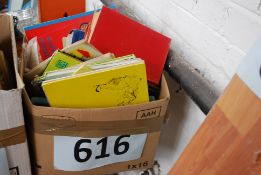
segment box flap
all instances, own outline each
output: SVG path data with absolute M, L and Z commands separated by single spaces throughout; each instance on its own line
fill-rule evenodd
M 168 99 L 169 100 L 170 99 L 170 95 L 168 85 L 165 77 L 163 73 L 161 83 L 161 89 L 159 99 Z
M 14 74 L 11 74 L 12 78 L 16 79 L 17 80 L 15 84 L 15 82 L 12 82 L 13 85 L 11 86 L 15 86 L 19 89 L 20 89 L 24 86 L 21 85 L 21 80 L 19 83 L 18 71 L 18 59 L 16 45 L 15 37 L 13 20 L 13 16 L 11 15 L 4 14 L 0 14 L 0 26 L 6 26 L 5 29 L 6 30 L 1 30 L 0 37 L 0 50 L 1 48 L 4 52 L 4 55 L 9 64 L 9 68 L 13 71 L 10 71 Z

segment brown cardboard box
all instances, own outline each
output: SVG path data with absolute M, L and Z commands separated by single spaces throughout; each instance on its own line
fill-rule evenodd
M 18 74 L 18 60 L 16 50 L 16 46 L 13 22 L 13 17 L 9 15 L 4 14 L 0 14 L 0 24 L 1 28 L 0 35 L 0 50 L 3 51 L 4 59 L 1 59 L 7 61 L 6 67 L 9 71 L 7 80 L 9 80 L 4 90 L 0 90 L 0 149 L 4 149 L 6 153 L 7 157 L 10 174 L 31 175 L 31 171 L 27 140 L 25 135 L 24 118 L 22 104 L 22 99 L 21 95 L 23 86 L 23 84 Z M 0 167 L 0 174 L 4 173 Z M 0 78 L 0 81 L 7 81 Z
M 35 156 L 35 160 L 34 164 L 38 175 L 45 175 L 49 174 L 56 175 L 92 175 L 105 174 L 136 169 L 148 168 L 153 165 L 155 152 L 159 141 L 161 127 L 163 123 L 170 97 L 168 88 L 164 75 L 161 86 L 160 99 L 155 101 L 142 104 L 107 108 L 85 109 L 73 109 L 59 108 L 36 106 L 32 104 L 25 90 L 23 92 L 25 99 L 25 103 L 29 113 L 28 118 L 31 124 L 33 144 Z M 71 144 L 67 141 L 67 145 L 65 142 L 59 143 L 55 141 L 60 136 L 69 136 L 78 140 L 85 138 L 94 139 L 96 146 L 90 148 L 92 153 L 88 152 L 88 148 L 92 145 L 84 144 L 80 145 L 76 143 L 74 147 L 66 147 Z M 91 158 L 87 161 L 83 160 L 89 155 L 95 158 L 94 163 L 92 162 L 88 170 L 82 167 L 80 163 L 86 164 Z M 78 158 L 81 162 L 76 163 L 75 168 L 72 164 L 76 161 L 68 154 L 71 151 L 70 155 L 74 153 L 74 159 L 77 149 L 84 154 L 79 154 Z M 134 135 L 145 138 L 143 145 L 138 141 L 130 141 L 134 136 L 127 137 L 126 135 Z M 132 158 L 128 162 L 128 158 L 118 160 L 116 153 L 123 153 L 127 150 L 126 154 Z M 98 161 L 104 161 L 101 159 L 107 159 L 108 161 L 102 164 Z M 130 153 L 127 152 L 137 145 L 137 147 Z M 112 137 L 107 138 L 107 136 L 117 136 L 114 141 Z M 114 153 L 111 152 L 111 145 L 114 146 Z M 141 150 L 140 157 L 135 155 Z M 60 144 L 59 150 L 55 145 L 58 143 Z M 105 150 L 101 151 L 101 147 L 105 147 Z M 95 138 L 99 138 L 96 144 Z M 119 150 L 115 152 L 115 147 Z M 99 158 L 99 154 L 104 155 Z M 146 137 L 143 133 L 147 133 Z M 108 140 L 113 140 L 112 143 Z M 113 154 L 112 158 L 109 157 Z M 55 162 L 58 162 L 58 166 Z M 82 143 L 86 141 L 86 139 Z

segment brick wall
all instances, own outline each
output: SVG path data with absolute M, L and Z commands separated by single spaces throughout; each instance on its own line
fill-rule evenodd
M 123 0 L 121 1 L 131 8 L 142 22 L 160 32 L 172 38 L 173 41 L 171 46 L 177 54 L 177 56 L 184 58 L 200 71 L 203 76 L 211 82 L 218 92 L 222 92 L 225 87 L 235 72 L 236 68 L 247 51 L 259 36 L 261 36 L 261 0 L 181 0 Z

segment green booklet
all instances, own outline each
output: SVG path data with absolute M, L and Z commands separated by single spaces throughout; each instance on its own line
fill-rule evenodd
M 82 61 L 69 55 L 69 54 L 64 53 L 60 51 L 58 51 L 54 53 L 51 60 L 48 65 L 43 74 L 44 75 L 48 72 L 58 70 L 67 68 L 82 63 Z

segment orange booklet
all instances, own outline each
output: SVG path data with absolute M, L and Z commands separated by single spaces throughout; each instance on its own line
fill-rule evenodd
M 86 6 L 86 0 L 54 0 L 50 1 L 46 0 L 39 0 L 38 3 L 39 6 L 40 20 L 42 22 L 48 21 L 64 17 L 74 15 L 76 14 L 85 12 Z

